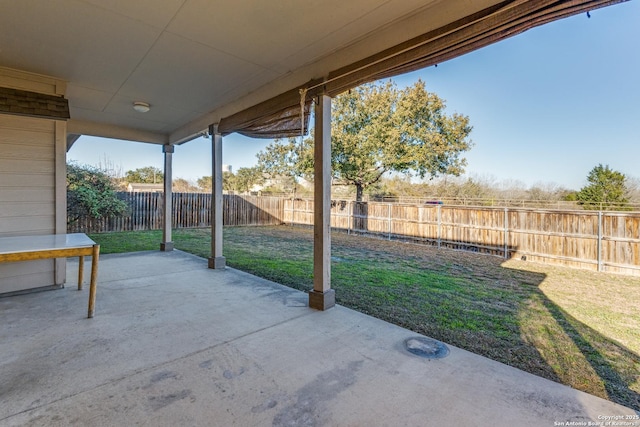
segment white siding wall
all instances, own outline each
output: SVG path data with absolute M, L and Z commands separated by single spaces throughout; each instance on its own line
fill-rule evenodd
M 56 139 L 56 122 L 52 120 L 6 115 L 0 115 L 0 236 L 51 234 L 56 233 L 56 160 Z M 62 284 L 56 277 L 56 263 L 52 260 L 0 264 L 0 294 L 28 289 Z

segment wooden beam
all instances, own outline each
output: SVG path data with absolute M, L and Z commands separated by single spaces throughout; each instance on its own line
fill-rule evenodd
M 172 157 L 175 147 L 169 144 L 163 145 L 164 161 L 164 184 L 163 225 L 163 238 L 160 247 L 160 251 L 172 251 L 174 247 L 172 240 L 172 161 Z
M 223 255 L 223 204 L 222 181 L 223 177 L 222 168 L 222 136 L 218 131 L 217 125 L 210 125 L 210 133 L 212 141 L 212 184 L 211 229 L 211 256 L 208 261 L 209 268 L 214 269 L 224 269 L 226 265 L 226 261 Z
M 100 245 L 95 244 L 92 249 L 92 265 L 90 283 L 90 287 L 88 309 L 88 318 L 93 318 L 95 311 L 96 293 L 96 289 L 98 270 L 99 255 L 100 249 Z
M 314 158 L 314 288 L 309 294 L 309 307 L 321 310 L 329 309 L 335 305 L 335 292 L 331 287 L 331 229 L 330 225 L 331 195 L 331 97 L 321 94 L 315 107 Z

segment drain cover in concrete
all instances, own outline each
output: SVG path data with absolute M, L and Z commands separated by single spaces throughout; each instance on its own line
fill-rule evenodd
M 424 337 L 415 337 L 405 340 L 405 346 L 408 351 L 415 355 L 426 358 L 434 359 L 446 357 L 449 353 L 448 347 L 443 343 L 436 340 Z

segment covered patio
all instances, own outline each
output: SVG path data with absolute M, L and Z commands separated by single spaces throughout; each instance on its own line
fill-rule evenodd
M 487 0 L 477 1 L 371 0 L 271 3 L 253 1 L 153 0 L 104 2 L 69 0 L 23 0 L 3 9 L 0 19 L 0 170 L 4 174 L 0 191 L 0 236 L 66 234 L 66 153 L 82 134 L 156 144 L 164 155 L 164 218 L 171 218 L 172 165 L 175 147 L 205 135 L 211 139 L 212 191 L 210 269 L 225 269 L 222 233 L 222 137 L 234 133 L 257 138 L 287 138 L 309 133 L 309 117 L 314 111 L 314 289 L 309 294 L 309 306 L 323 311 L 335 305 L 335 292 L 331 289 L 330 238 L 331 170 L 331 98 L 362 84 L 435 65 L 550 22 L 620 2 L 624 0 Z M 9 266 L 0 265 L 0 296 L 38 289 L 63 287 L 66 275 L 64 259 Z M 164 221 L 160 251 L 173 250 L 171 221 Z
M 377 0 L 285 2 L 177 0 L 101 1 L 89 0 L 24 0 L 5 5 L 0 17 L 0 236 L 66 235 L 66 152 L 83 134 L 158 145 L 165 158 L 165 218 L 170 218 L 172 165 L 175 147 L 205 135 L 210 137 L 213 190 L 211 252 L 208 260 L 173 250 L 171 222 L 165 222 L 158 252 L 101 257 L 95 319 L 85 319 L 87 294 L 72 286 L 79 264 L 62 259 L 0 264 L 0 425 L 223 425 L 393 425 L 560 425 L 569 421 L 604 421 L 603 417 L 635 413 L 631 410 L 455 348 L 443 359 L 425 359 L 407 351 L 407 340 L 416 334 L 337 305 L 331 285 L 330 189 L 331 98 L 362 83 L 434 65 L 548 22 L 620 2 L 616 0 L 493 0 L 471 1 Z M 314 289 L 307 295 L 226 267 L 222 238 L 222 137 L 234 132 L 261 138 L 296 136 L 309 131 L 309 115 L 315 110 L 314 193 Z
M 458 425 L 473 426 L 551 426 L 569 422 L 603 422 L 605 416 L 635 415 L 635 411 L 451 346 L 448 355 L 434 360 L 409 353 L 405 340 L 420 337 L 413 332 L 340 306 L 328 311 L 310 310 L 306 294 L 230 268 L 216 270 L 207 268 L 207 260 L 179 251 L 103 255 L 99 272 L 100 286 L 95 319 L 85 319 L 87 290 L 79 291 L 73 285 L 56 292 L 43 292 L 0 299 L 0 396 L 0 426 L 130 425 L 165 426 L 185 425 L 246 426 L 352 426 L 361 425 L 392 426 Z M 77 271 L 77 261 L 68 262 L 68 281 L 72 283 Z

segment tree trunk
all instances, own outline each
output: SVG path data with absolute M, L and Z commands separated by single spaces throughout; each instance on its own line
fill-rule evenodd
M 356 189 L 356 200 L 357 202 L 361 202 L 363 197 L 363 188 L 362 184 L 355 183 Z

